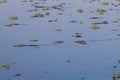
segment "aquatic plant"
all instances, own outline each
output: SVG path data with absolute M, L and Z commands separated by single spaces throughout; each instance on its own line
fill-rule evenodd
M 4 64 L 0 64 L 0 68 L 1 67 L 8 69 L 10 68 L 10 64 L 8 63 L 2 63 Z
M 33 2 L 33 0 L 29 0 L 29 2 Z
M 100 28 L 97 24 L 92 24 L 90 28 L 90 29 L 97 30 Z
M 77 9 L 78 14 L 79 13 L 83 13 L 85 11 L 82 9 Z
M 43 11 L 49 10 L 49 8 L 42 8 L 42 12 Z
M 96 9 L 96 13 L 97 12 L 101 14 L 105 13 L 106 12 L 108 11 L 104 9 Z
M 16 61 L 14 61 L 13 63 L 15 66 L 16 62 Z
M 120 0 L 116 0 L 119 2 L 120 2 Z
M 80 21 L 80 24 L 83 24 L 83 21 Z
M 2 0 L 2 3 L 6 3 L 8 1 L 6 0 Z
M 77 40 L 73 42 L 78 43 L 82 45 L 86 45 L 87 44 L 86 41 L 82 40 Z
M 34 46 L 34 48 L 40 48 L 40 46 Z
M 102 2 L 102 5 L 109 5 L 109 2 Z
M 54 19 L 55 22 L 59 21 L 57 20 L 59 19 Z
M 67 59 L 66 61 L 67 63 L 71 63 L 71 59 Z
M 44 17 L 44 15 L 39 13 L 34 14 L 36 15 L 31 16 L 31 18 L 40 17 Z
M 90 3 L 94 1 L 95 0 L 89 0 Z
M 11 16 L 10 15 L 9 20 L 17 20 L 18 18 L 18 16 Z

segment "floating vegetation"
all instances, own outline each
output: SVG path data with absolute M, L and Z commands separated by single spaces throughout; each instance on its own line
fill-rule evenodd
M 21 25 L 25 25 L 27 24 L 23 24 L 15 23 L 10 23 L 12 24 L 8 24 L 4 26 L 11 27 Z
M 95 22 L 91 24 L 108 24 L 108 21 L 103 21 L 99 22 Z
M 36 13 L 35 15 L 31 16 L 31 18 L 42 17 L 44 17 L 44 15 L 40 13 Z
M 7 0 L 3 0 L 0 2 L 5 3 L 7 2 Z
M 100 17 L 91 17 L 88 19 L 103 19 Z
M 59 19 L 50 20 L 52 19 L 48 20 L 48 22 L 57 22 L 58 20 Z
M 34 8 L 36 9 L 30 10 L 26 10 L 29 12 L 39 11 L 37 10 L 39 9 Z
M 55 31 L 58 31 L 59 32 L 63 30 L 59 29 L 55 29 Z
M 10 64 L 8 63 L 2 63 L 4 64 L 0 64 L 0 67 L 6 68 L 8 71 L 10 67 Z
M 10 15 L 9 20 L 18 20 L 18 16 L 11 16 Z
M 107 12 L 107 10 L 103 9 L 96 9 L 96 13 L 97 12 L 101 14 L 103 14 Z
M 42 12 L 43 11 L 49 10 L 49 8 L 42 8 Z
M 38 42 L 40 40 L 35 39 L 34 40 L 30 40 L 30 42 Z
M 34 48 L 40 48 L 40 46 L 36 45 L 38 46 L 34 46 Z
M 16 62 L 16 61 L 14 61 L 13 63 L 15 66 Z
M 55 22 L 59 21 L 57 20 L 59 19 L 54 19 Z
M 74 37 L 78 38 L 82 37 L 81 34 L 82 33 L 74 33 L 76 34 L 71 36 Z
M 58 6 L 53 6 L 50 8 L 55 9 L 60 11 L 64 11 L 61 5 L 56 5 Z
M 76 23 L 78 21 L 74 20 L 70 20 L 69 22 L 72 23 Z
M 102 2 L 102 5 L 109 5 L 109 2 Z
M 33 0 L 29 0 L 29 2 L 33 2 Z
M 83 24 L 85 22 L 81 21 L 80 20 L 80 24 Z
M 83 59 L 89 57 L 96 57 L 93 62 L 92 65 L 96 67 L 96 70 L 93 70 L 93 73 L 89 72 L 85 69 L 82 69 L 83 72 L 79 72 L 75 73 L 79 79 L 80 80 L 86 80 L 87 78 L 83 76 L 80 75 L 80 73 L 85 74 L 87 73 L 88 78 L 90 78 L 94 80 L 98 80 L 96 78 L 103 80 L 108 79 L 109 73 L 107 77 L 106 78 L 106 73 L 103 71 L 100 72 L 100 76 L 94 77 L 94 71 L 99 70 L 100 65 L 96 66 L 97 61 L 98 57 L 100 61 L 103 57 L 95 56 L 97 53 L 90 56 L 84 54 L 89 54 L 89 51 L 95 52 L 99 52 L 101 49 L 101 47 L 106 49 L 102 51 L 103 56 L 104 56 L 104 60 L 111 61 L 113 57 L 107 56 L 106 55 L 108 51 L 105 50 L 110 50 L 110 54 L 114 55 L 114 59 L 117 53 L 118 53 L 119 56 L 119 49 L 118 51 L 119 46 L 120 36 L 120 29 L 119 31 L 120 23 L 120 17 L 119 19 L 120 13 L 120 8 L 119 10 L 120 4 L 120 0 L 114 0 L 110 1 L 102 0 L 74 0 L 76 1 L 68 0 L 21 0 L 21 2 L 15 1 L 19 3 L 14 3 L 14 0 L 10 1 L 6 4 L 3 4 L 8 0 L 0 0 L 0 9 L 1 13 L 0 26 L 0 31 L 2 36 L 0 40 L 4 40 L 0 42 L 1 48 L 6 50 L 9 48 L 9 52 L 11 56 L 7 56 L 5 57 L 11 58 L 16 57 L 15 59 L 19 60 L 19 62 L 24 61 L 20 59 L 24 59 L 27 58 L 22 56 L 29 56 L 28 60 L 23 63 L 22 67 L 24 67 L 29 66 L 29 70 L 30 69 L 34 67 L 29 65 L 31 64 L 24 64 L 28 61 L 32 63 L 34 66 L 34 62 L 38 60 L 43 66 L 50 65 L 54 65 L 53 63 L 51 64 L 44 63 L 44 60 L 48 57 L 48 59 L 52 58 L 52 56 L 55 56 L 58 58 L 57 54 L 48 56 L 46 56 L 50 50 L 49 54 L 50 53 L 59 52 L 65 53 L 69 49 L 70 54 L 60 54 L 60 61 L 62 56 L 70 56 L 74 57 L 77 61 L 81 61 L 79 62 L 74 62 L 76 63 L 72 65 L 72 68 L 76 68 L 76 64 L 78 67 L 75 71 L 79 68 L 80 68 L 79 71 L 80 69 L 85 67 L 87 63 L 86 63 L 80 67 L 78 65 L 83 61 L 82 63 L 86 62 L 90 63 L 89 59 Z M 24 74 L 19 73 L 20 72 L 14 73 L 18 68 L 13 68 L 15 71 L 11 71 L 8 73 L 13 74 L 11 79 L 9 75 L 1 72 L 2 74 L 0 77 L 3 75 L 5 76 L 9 76 L 7 79 L 9 80 L 16 79 L 20 79 L 18 78 Z M 46 72 L 40 72 L 44 70 L 45 70 L 46 67 L 42 67 L 41 65 L 38 65 L 35 70 L 40 70 L 40 71 L 32 71 L 35 72 L 39 72 L 40 75 L 44 75 L 39 79 L 48 79 L 43 77 L 48 74 L 47 70 Z M 0 64 L 0 68 L 4 71 L 10 67 L 11 68 L 14 64 L 14 67 L 16 63 L 15 61 L 10 64 L 8 63 Z M 117 66 L 113 66 L 116 70 L 113 75 L 113 80 L 119 80 L 120 78 L 120 70 L 115 68 L 119 68 L 118 64 Z M 44 52 L 46 54 L 36 54 L 39 56 L 44 57 L 39 59 L 39 57 L 34 56 L 33 57 L 34 53 L 39 53 L 37 52 L 42 53 Z M 70 63 L 73 61 L 68 57 L 69 58 L 65 59 L 64 63 Z M 2 55 L 7 55 L 9 54 L 5 52 L 7 51 L 2 50 Z M 36 74 L 31 76 L 32 78 L 40 76 L 39 75 L 37 75 L 38 73 L 33 73 Z M 107 66 L 103 66 L 100 70 L 103 70 L 110 65 L 108 64 Z M 12 48 L 8 47 L 6 47 L 7 45 L 12 46 L 10 45 L 14 43 L 15 43 Z M 24 22 L 30 25 L 25 26 L 24 24 L 19 23 Z M 31 62 L 31 56 L 36 59 L 35 60 Z M 5 40 L 10 38 L 7 38 L 7 37 L 8 33 L 10 37 L 11 36 L 10 40 Z M 105 70 L 110 72 L 111 72 L 110 67 Z M 97 33 L 91 30 L 97 30 L 100 29 Z M 28 75 L 32 75 L 30 74 L 24 73 L 26 71 L 22 70 L 23 73 Z M 17 25 L 17 28 L 5 28 L 8 27 L 16 27 Z M 117 44 L 117 49 L 111 50 L 114 47 L 115 49 Z M 79 56 L 83 57 L 85 58 L 80 58 L 75 56 Z M 40 47 L 45 45 L 44 49 Z M 16 8 L 14 14 L 14 10 L 13 12 L 14 7 Z M 13 51 L 14 49 L 16 53 L 12 53 Z M 53 58 L 50 62 L 54 62 Z M 60 65 L 64 66 L 64 64 L 60 63 Z M 5 11 L 9 12 L 5 14 L 4 13 Z M 58 49 L 60 44 L 61 49 Z M 27 52 L 30 54 L 23 54 Z M 103 60 L 99 62 L 101 63 L 104 61 Z M 88 43 L 93 43 L 88 45 L 87 46 Z M 107 45 L 103 44 L 107 42 Z M 96 45 L 101 45 L 96 47 L 95 49 Z M 83 52 L 80 55 L 79 52 Z M 116 53 L 111 53 L 111 52 L 118 52 Z M 94 69 L 92 66 L 91 70 Z M 19 57 L 18 54 L 21 53 Z M 71 72 L 70 70 L 70 76 L 71 74 L 72 70 Z M 105 74 L 104 78 L 102 76 Z M 46 44 L 41 44 L 41 43 L 45 43 Z M 120 60 L 117 62 L 120 63 Z M 90 48 L 91 46 L 92 44 L 92 48 Z M 112 47 L 108 46 L 112 45 Z M 103 65 L 107 62 L 103 63 L 103 64 Z M 89 65 L 91 68 L 91 65 L 87 64 Z M 39 68 L 43 68 L 41 70 Z M 2 78 L 5 80 L 6 78 Z M 39 37 L 40 41 L 38 39 Z M 108 14 L 103 14 L 106 13 Z M 18 16 L 15 15 L 17 14 Z M 33 18 L 35 19 L 30 19 Z M 26 40 L 28 41 L 23 41 Z M 11 41 L 13 42 L 8 42 Z M 54 51 L 57 50 L 59 51 Z M 12 59 L 7 59 L 10 60 Z M 91 75 L 88 74 L 90 73 Z M 26 77 L 21 77 L 24 78 Z
M 92 24 L 90 28 L 90 29 L 97 30 L 100 28 L 97 24 Z
M 45 15 L 50 15 L 50 13 L 49 12 L 45 12 Z
M 60 44 L 65 42 L 61 40 L 58 40 L 52 43 L 55 43 Z
M 19 25 L 21 24 L 15 23 L 13 24 L 8 24 L 4 26 L 6 26 L 10 27 Z
M 53 20 L 48 20 L 48 22 L 53 22 Z
M 71 63 L 71 59 L 67 59 L 66 61 L 67 63 Z
M 77 40 L 73 42 L 78 43 L 82 45 L 86 45 L 87 44 L 86 41 L 81 40 Z
M 85 11 L 82 9 L 77 9 L 78 14 L 79 13 L 83 13 Z

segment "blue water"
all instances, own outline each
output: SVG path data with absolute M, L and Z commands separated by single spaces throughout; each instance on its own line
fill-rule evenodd
M 101 5 L 101 2 L 106 0 L 95 1 L 91 3 L 87 0 L 87 2 L 83 2 L 82 0 L 50 0 L 44 1 L 34 0 L 34 2 L 22 2 L 22 0 L 9 0 L 5 3 L 0 3 L 0 63 L 10 63 L 10 67 L 9 71 L 4 68 L 0 67 L 0 80 L 10 80 L 8 79 L 17 80 L 82 80 L 81 78 L 83 77 L 87 80 L 112 80 L 111 77 L 114 71 L 113 66 L 116 65 L 120 55 L 120 37 L 116 34 L 120 34 L 119 27 L 120 22 L 118 19 L 120 15 L 119 12 L 119 7 L 114 7 L 111 3 L 117 4 L 117 2 L 113 0 L 110 1 L 108 6 Z M 63 2 L 67 4 L 63 6 L 63 11 L 53 9 L 49 9 L 50 15 L 45 15 L 44 17 L 40 17 L 32 19 L 30 16 L 34 15 L 36 13 L 41 13 L 45 14 L 46 11 L 43 11 L 39 8 L 38 11 L 31 12 L 27 12 L 27 10 L 35 9 L 31 5 L 36 2 L 39 2 L 38 6 L 39 5 L 50 7 L 59 4 Z M 100 30 L 94 30 L 90 29 L 91 24 L 94 22 L 104 21 L 104 20 L 109 22 L 109 24 L 100 24 Z M 18 44 L 39 44 L 41 48 L 36 48 L 29 46 L 20 48 L 18 47 L 12 47 Z M 104 14 L 100 14 L 95 12 L 97 8 L 107 9 L 107 12 Z M 88 43 L 85 45 L 74 43 L 75 40 L 84 40 Z M 18 23 L 22 25 L 8 27 L 4 25 L 12 23 Z M 72 37 L 76 32 L 81 33 L 82 37 L 78 38 Z M 17 20 L 9 20 L 9 16 L 17 16 L 20 18 Z M 84 13 L 78 13 L 75 11 L 79 8 L 84 8 Z M 57 40 L 62 40 L 65 42 L 61 44 L 54 44 L 53 42 Z M 102 17 L 102 19 L 88 19 L 92 16 Z M 16 73 L 21 73 L 22 75 L 18 77 L 14 77 Z M 63 30 L 60 33 L 54 30 L 59 28 Z M 53 20 L 57 19 L 59 20 L 56 22 L 48 22 L 48 20 Z M 70 23 L 71 19 L 77 21 L 76 23 Z M 40 40 L 37 42 L 29 42 L 35 39 Z M 113 23 L 112 20 L 118 20 L 118 23 Z M 70 58 L 71 63 L 65 62 Z M 111 31 L 111 29 L 116 29 L 119 31 Z M 61 13 L 64 15 L 57 15 L 57 13 Z M 80 21 L 83 21 L 83 24 L 80 24 Z M 94 11 L 93 14 L 89 11 Z M 112 8 L 114 10 L 108 10 Z M 14 61 L 17 64 L 13 64 Z M 115 10 L 118 9 L 118 11 Z

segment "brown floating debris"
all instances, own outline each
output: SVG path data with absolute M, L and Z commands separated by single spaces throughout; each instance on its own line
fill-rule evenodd
M 19 25 L 21 24 L 15 23 L 11 24 L 4 25 L 10 27 Z
M 30 42 L 38 42 L 38 40 L 30 40 Z
M 61 40 L 58 40 L 52 43 L 55 43 L 60 44 L 65 42 Z
M 53 20 L 48 20 L 48 22 L 53 22 Z
M 50 13 L 49 12 L 45 12 L 45 15 L 49 15 Z
M 59 32 L 63 30 L 59 29 L 55 29 L 55 31 L 58 31 Z
M 74 33 L 76 34 L 71 36 L 74 37 L 78 38 L 82 37 L 81 34 L 82 33 Z
M 100 17 L 91 17 L 88 19 L 103 19 Z
M 31 18 L 40 17 L 44 17 L 44 15 L 40 13 L 37 13 L 32 16 L 31 17 Z
M 97 22 L 91 24 L 108 24 L 108 22 L 106 21 L 100 21 L 102 22 Z
M 63 15 L 63 13 L 57 13 L 57 15 Z

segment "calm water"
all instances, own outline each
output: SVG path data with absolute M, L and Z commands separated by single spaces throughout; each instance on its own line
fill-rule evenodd
M 107 0 L 102 0 L 91 2 L 91 3 L 87 0 L 85 2 L 82 0 L 46 0 L 48 1 L 33 0 L 33 2 L 22 2 L 22 0 L 9 0 L 5 3 L 0 3 L 0 63 L 10 63 L 10 67 L 9 71 L 4 68 L 0 67 L 0 80 L 83 80 L 82 77 L 84 77 L 84 80 L 112 80 L 111 77 L 114 71 L 112 66 L 116 65 L 120 55 L 120 36 L 116 36 L 120 34 L 120 22 L 119 17 L 120 19 L 120 12 L 119 14 L 120 6 L 116 7 L 111 3 L 117 4 L 116 0 L 111 0 L 107 6 L 102 5 L 102 2 Z M 38 8 L 38 11 L 28 12 L 28 10 L 34 10 L 34 6 L 30 6 L 35 2 L 39 2 L 38 6 L 42 5 L 43 6 L 50 7 L 58 5 L 61 3 L 67 3 L 62 6 L 63 11 L 55 9 L 51 9 L 47 11 L 42 11 L 41 8 Z M 99 24 L 100 28 L 99 30 L 94 30 L 90 29 L 91 24 L 95 22 L 99 22 L 102 21 L 108 21 L 109 24 Z M 31 44 L 36 45 L 40 45 L 40 48 L 36 48 L 29 46 L 18 48 L 20 47 L 12 47 L 18 44 L 23 44 L 27 45 Z M 29 17 L 37 13 L 45 14 L 45 12 L 49 12 L 50 14 L 43 17 L 33 18 Z M 100 14 L 94 11 L 99 8 L 108 10 L 105 14 Z M 86 46 L 73 42 L 76 40 L 83 40 L 87 42 Z M 17 16 L 20 18 L 17 20 L 9 20 L 9 16 Z M 20 25 L 10 27 L 4 26 L 12 23 L 19 23 Z M 58 40 L 63 40 L 65 43 L 59 44 L 52 43 Z M 72 37 L 76 33 L 82 33 L 80 38 Z M 84 13 L 77 13 L 78 8 L 84 9 Z M 100 17 L 103 19 L 90 19 L 90 17 Z M 48 20 L 54 20 L 57 19 L 57 22 L 48 22 Z M 37 38 L 38 42 L 32 42 L 29 40 L 36 40 Z M 75 23 L 70 23 L 70 21 L 74 20 L 77 22 Z M 61 29 L 61 32 L 55 31 L 55 29 Z M 14 77 L 18 73 L 23 75 Z M 66 62 L 67 60 L 71 60 L 70 64 Z M 119 21 L 116 23 L 112 22 L 117 20 Z M 79 24 L 81 20 L 84 24 Z M 62 15 L 58 15 L 58 13 L 62 13 Z M 12 63 L 16 62 L 16 64 Z M 93 13 L 90 12 L 93 11 Z

